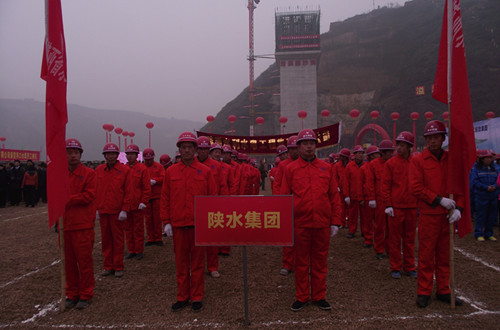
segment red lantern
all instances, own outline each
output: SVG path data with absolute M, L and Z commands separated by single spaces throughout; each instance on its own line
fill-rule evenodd
M 491 111 L 487 112 L 486 115 L 487 119 L 491 119 L 495 117 L 495 113 Z
M 154 127 L 154 123 L 150 122 L 149 122 L 147 123 L 146 124 L 146 128 L 151 129 Z
M 392 112 L 390 116 L 392 120 L 398 120 L 400 116 L 401 115 L 397 112 Z
M 352 109 L 350 112 L 350 116 L 354 119 L 358 118 L 360 114 L 360 111 L 356 109 Z
M 129 136 L 132 138 L 136 135 L 135 134 L 134 132 L 129 132 L 128 135 Z
M 118 127 L 116 128 L 115 128 L 114 132 L 119 135 L 123 132 L 123 129 L 119 127 Z
M 327 117 L 330 115 L 330 111 L 326 109 L 325 109 L 321 111 L 321 116 L 326 118 Z
M 410 116 L 413 121 L 413 136 L 416 137 L 416 127 L 415 123 L 416 121 L 419 117 L 419 113 L 417 112 L 412 112 L 410 115 Z M 416 149 L 417 145 L 417 140 L 415 137 L 414 149 Z
M 264 122 L 264 118 L 262 117 L 257 117 L 256 119 L 256 123 L 260 125 L 262 125 Z
M 122 131 L 122 135 L 125 137 L 127 137 L 129 133 L 127 132 L 129 131 Z
M 432 119 L 434 115 L 433 112 L 427 111 L 429 112 L 425 112 L 424 115 L 424 116 L 427 120 L 431 120 Z
M 370 115 L 372 118 L 373 119 L 377 119 L 379 116 L 379 111 L 375 110 L 373 111 L 371 111 Z
M 2 136 L 1 138 L 0 136 L 0 141 L 3 142 L 7 139 L 6 138 Z
M 282 116 L 279 118 L 279 122 L 282 124 L 286 124 L 288 119 L 287 118 L 286 116 Z
M 443 113 L 442 116 L 444 120 L 448 120 L 449 118 L 449 112 L 447 111 Z
M 307 112 L 304 110 L 302 110 L 298 112 L 298 117 L 301 119 L 303 119 L 307 117 Z
M 215 119 L 214 116 L 210 115 L 209 114 L 206 118 L 206 120 L 210 123 L 212 123 L 214 120 Z
M 411 119 L 413 120 L 417 120 L 419 117 L 419 113 L 417 112 L 412 112 L 410 115 Z
M 234 123 L 236 121 L 237 117 L 234 115 L 230 115 L 228 118 L 228 119 L 230 123 Z

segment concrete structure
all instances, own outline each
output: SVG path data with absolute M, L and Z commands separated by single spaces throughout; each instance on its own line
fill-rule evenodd
M 299 111 L 303 110 L 307 111 L 307 116 L 303 121 L 304 128 L 316 128 L 318 119 L 317 98 L 317 66 L 320 54 L 320 36 L 319 25 L 320 11 L 276 12 L 276 58 L 280 67 L 280 115 L 289 118 L 285 128 L 286 133 L 299 131 L 302 127 L 302 121 L 297 115 Z

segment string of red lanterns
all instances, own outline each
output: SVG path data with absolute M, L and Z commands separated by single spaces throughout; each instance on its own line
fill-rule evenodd
M 149 136 L 149 148 L 151 148 L 151 130 L 154 126 L 154 123 L 150 122 L 147 122 L 149 123 L 145 123 L 147 124 L 145 125 L 148 130 Z
M 397 112 L 392 112 L 390 116 L 393 121 L 393 143 L 395 143 L 396 131 L 396 123 L 399 118 L 400 118 L 400 114 Z
M 284 132 L 285 124 L 286 124 L 288 120 L 286 116 L 281 116 L 279 119 L 279 121 L 282 125 L 282 134 L 284 134 Z

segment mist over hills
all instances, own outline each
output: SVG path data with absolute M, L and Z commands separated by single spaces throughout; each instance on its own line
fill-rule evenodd
M 146 115 L 138 112 L 117 110 L 100 110 L 72 104 L 68 104 L 68 114 L 67 137 L 74 137 L 80 140 L 84 149 L 82 160 L 103 160 L 102 149 L 105 143 L 105 132 L 102 128 L 102 124 L 109 123 L 135 133 L 134 142 L 142 149 L 148 146 L 149 141 L 148 130 L 144 125 L 148 122 L 153 122 L 155 126 L 152 130 L 152 146 L 155 151 L 157 161 L 162 153 L 167 153 L 172 157 L 177 150 L 175 145 L 178 137 L 183 131 L 193 131 L 204 125 L 200 122 L 170 118 L 170 119 Z M 20 100 L 8 99 L 0 99 L 0 135 L 7 137 L 5 147 L 9 149 L 42 150 L 41 158 L 45 160 L 45 103 L 29 99 Z M 117 134 L 113 133 L 111 141 L 118 144 Z M 124 145 L 122 136 L 122 150 Z
M 344 21 L 331 23 L 329 31 L 321 35 L 321 55 L 318 66 L 318 109 L 303 109 L 318 112 L 318 127 L 342 121 L 342 145 L 351 147 L 354 140 L 353 132 L 357 133 L 361 127 L 373 121 L 369 114 L 374 110 L 379 110 L 380 116 L 376 122 L 392 136 L 392 126 L 391 113 L 397 111 L 402 115 L 397 123 L 399 130 L 412 130 L 411 112 L 420 112 L 420 119 L 416 121 L 419 146 L 425 144 L 421 133 L 426 122 L 423 115 L 426 111 L 434 111 L 434 118 L 441 119 L 441 114 L 447 110 L 447 106 L 433 99 L 430 93 L 436 69 L 444 6 L 444 0 L 414 0 L 405 3 L 403 7 L 377 9 L 367 14 L 358 15 Z M 500 0 L 461 0 L 461 6 L 473 115 L 475 121 L 485 119 L 486 111 L 494 111 L 500 103 L 500 24 Z M 274 63 L 255 80 L 256 93 L 261 95 L 256 97 L 257 115 L 264 117 L 265 121 L 259 131 L 262 135 L 277 134 L 280 129 L 278 118 L 280 109 L 279 93 L 279 66 Z M 231 128 L 227 118 L 231 113 L 239 118 L 234 125 L 237 135 L 248 135 L 249 116 L 248 105 L 249 90 L 248 87 L 222 108 L 212 124 L 212 132 L 223 133 Z M 349 116 L 350 109 L 359 109 L 361 114 L 357 121 Z M 324 109 L 329 109 L 331 114 L 324 122 L 319 113 Z M 416 96 L 416 86 L 425 86 L 425 95 Z M 373 135 L 367 133 L 363 142 L 373 141 Z M 206 124 L 203 130 L 209 130 Z

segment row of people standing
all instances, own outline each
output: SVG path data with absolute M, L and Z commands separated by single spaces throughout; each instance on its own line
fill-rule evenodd
M 18 159 L 13 162 L 5 163 L 0 163 L 0 208 L 5 208 L 8 204 L 11 206 L 19 206 L 24 200 L 26 207 L 34 207 L 41 198 L 42 203 L 47 203 L 46 186 L 46 165 L 42 161 L 37 167 L 33 161 L 29 160 L 23 166 Z

